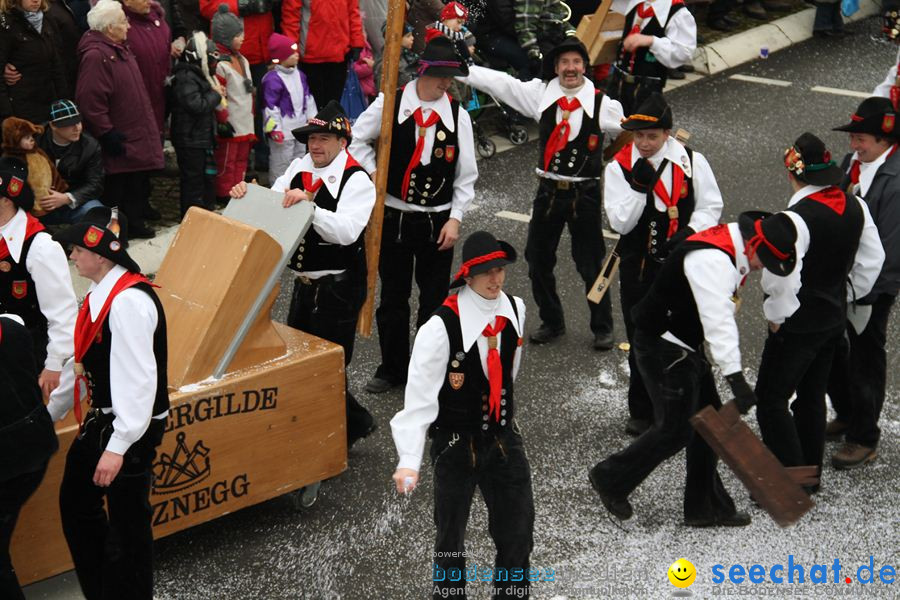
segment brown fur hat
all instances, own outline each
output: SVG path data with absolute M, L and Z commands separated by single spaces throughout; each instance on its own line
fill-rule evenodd
M 16 156 L 21 155 L 23 152 L 19 145 L 21 139 L 27 135 L 37 136 L 43 133 L 44 129 L 42 126 L 36 125 L 27 120 L 15 117 L 7 117 L 2 124 L 2 147 L 4 155 Z

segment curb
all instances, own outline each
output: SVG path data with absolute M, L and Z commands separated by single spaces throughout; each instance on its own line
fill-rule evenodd
M 815 8 L 809 8 L 722 39 L 698 48 L 693 61 L 696 71 L 710 76 L 760 57 L 760 48 L 767 48 L 770 53 L 775 52 L 811 38 Z M 854 22 L 879 13 L 881 7 L 873 0 L 861 0 L 859 9 L 853 16 L 845 18 L 845 23 Z

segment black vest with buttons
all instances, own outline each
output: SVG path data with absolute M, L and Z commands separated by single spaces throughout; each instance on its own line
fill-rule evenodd
M 98 338 L 85 353 L 82 363 L 90 385 L 91 401 L 92 408 L 112 408 L 110 385 L 110 359 L 112 337 L 108 313 Z M 157 415 L 169 409 L 167 369 L 167 333 L 164 309 L 152 287 L 146 283 L 140 282 L 128 289 L 137 289 L 149 295 L 156 308 L 158 317 L 153 339 L 153 350 L 156 361 L 157 377 L 157 388 L 151 415 Z
M 288 265 L 294 272 L 305 272 L 331 270 L 355 270 L 365 265 L 364 230 L 353 244 L 344 246 L 326 241 L 310 226 Z M 314 200 L 317 207 L 334 212 L 337 208 L 340 199 L 333 197 L 324 183 L 316 192 Z M 349 178 L 357 172 L 366 172 L 363 168 L 357 165 L 345 167 L 337 196 L 340 196 Z M 303 189 L 302 174 L 298 172 L 290 183 L 289 189 Z
M 26 267 L 26 259 L 37 232 L 24 240 L 19 261 L 15 262 L 12 256 L 8 256 L 0 261 L 0 313 L 12 313 L 21 317 L 32 338 L 34 355 L 39 371 L 43 368 L 46 357 L 48 338 L 48 321 L 41 311 L 39 305 L 34 282 Z
M 460 433 L 496 433 L 511 428 L 515 409 L 512 371 L 515 354 L 520 341 L 513 323 L 508 323 L 501 332 L 499 350 L 502 367 L 503 381 L 501 391 L 501 418 L 498 423 L 489 413 L 490 384 L 483 368 L 477 342 L 473 343 L 468 352 L 464 352 L 460 318 L 449 306 L 443 305 L 433 313 L 443 320 L 449 339 L 449 357 L 446 371 L 447 375 L 438 394 L 439 408 L 438 416 L 431 426 L 431 431 L 442 430 Z M 518 315 L 515 299 L 507 295 L 517 319 Z M 454 388 L 453 381 L 457 382 L 458 388 Z
M 664 84 L 667 78 L 668 68 L 664 65 L 654 56 L 649 47 L 642 47 L 635 51 L 634 66 L 630 74 L 647 77 L 656 77 L 662 79 Z M 666 36 L 666 27 L 673 17 L 679 10 L 684 9 L 685 5 L 681 2 L 676 3 L 673 1 L 665 24 L 660 23 L 656 15 L 652 16 L 642 30 L 642 34 L 661 38 Z M 620 42 L 617 54 L 619 58 L 619 66 L 625 68 L 631 62 L 631 54 L 624 51 L 623 42 Z M 637 17 L 637 10 L 640 5 L 636 5 L 626 16 L 623 31 L 630 32 Z
M 842 215 L 826 205 L 807 196 L 787 209 L 801 216 L 809 229 L 810 239 L 809 248 L 802 260 L 801 285 L 798 295 L 800 306 L 783 324 L 787 330 L 801 332 L 824 331 L 846 323 L 846 297 L 848 276 L 852 268 L 864 224 L 864 212 L 855 197 L 834 187 L 824 189 L 821 193 L 843 194 L 845 198 L 845 208 Z
M 409 115 L 403 123 L 399 124 L 400 101 L 396 102 L 390 153 L 390 166 L 388 174 L 387 193 L 411 205 L 434 207 L 446 205 L 452 201 L 456 166 L 459 159 L 458 128 L 459 124 L 458 113 L 461 105 L 456 100 L 450 99 L 451 111 L 454 121 L 453 131 L 449 130 L 440 119 L 434 126 L 435 134 L 430 163 L 426 165 L 420 163 L 411 173 L 406 198 L 402 197 L 402 185 L 407 166 L 411 163 L 418 136 L 418 127 L 413 116 Z
M 599 124 L 599 115 L 603 94 L 597 91 L 595 95 L 594 113 L 589 116 L 585 110 L 579 132 L 575 139 L 568 141 L 564 149 L 555 153 L 549 164 L 547 171 L 555 175 L 596 178 L 602 176 L 603 166 L 602 148 L 603 144 L 603 134 Z M 544 150 L 550 137 L 558 123 L 556 116 L 558 105 L 554 103 L 543 111 L 539 123 L 538 168 L 544 171 Z
M 651 187 L 647 194 L 644 210 L 638 222 L 632 230 L 623 236 L 619 245 L 623 259 L 626 255 L 630 257 L 644 257 L 657 260 L 657 255 L 668 239 L 668 231 L 670 219 L 667 211 L 659 211 L 656 207 L 655 193 Z M 678 215 L 678 230 L 682 229 L 688 225 L 695 207 L 695 198 L 693 180 L 685 174 L 682 190 L 670 190 L 670 194 L 679 194 L 679 199 L 677 203 Z M 630 185 L 632 174 L 631 170 L 622 168 L 626 182 Z M 667 188 L 672 186 L 671 178 L 675 167 L 674 163 L 668 175 Z M 689 161 L 693 166 L 693 153 L 691 149 L 685 148 Z M 626 146 L 627 152 L 631 151 L 630 146 Z

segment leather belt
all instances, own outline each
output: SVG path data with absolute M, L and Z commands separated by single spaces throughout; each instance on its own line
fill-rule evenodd
M 618 74 L 625 83 L 630 84 L 638 83 L 640 82 L 655 83 L 662 84 L 662 78 L 650 76 L 635 75 L 627 73 L 615 63 L 611 66 Z
M 298 275 L 297 277 L 301 284 L 306 285 L 310 285 L 335 284 L 347 280 L 350 276 L 346 270 L 340 273 L 324 275 L 316 278 L 310 278 L 304 275 Z

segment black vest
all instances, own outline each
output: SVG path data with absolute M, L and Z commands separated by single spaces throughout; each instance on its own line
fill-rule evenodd
M 92 408 L 112 408 L 110 385 L 110 367 L 111 333 L 108 314 L 100 331 L 99 339 L 94 341 L 83 357 L 83 364 L 90 386 Z M 167 333 L 164 309 L 157 296 L 150 285 L 142 282 L 131 286 L 149 295 L 157 309 L 158 321 L 153 340 L 153 348 L 157 370 L 157 390 L 151 415 L 157 415 L 169 409 L 167 369 Z
M 406 197 L 402 198 L 402 185 L 407 166 L 411 163 L 416 143 L 418 126 L 411 114 L 402 124 L 399 124 L 400 101 L 396 102 L 390 153 L 390 166 L 388 174 L 387 192 L 392 196 L 410 204 L 432 207 L 441 206 L 452 202 L 456 164 L 459 159 L 458 129 L 459 125 L 458 113 L 461 104 L 451 98 L 451 111 L 454 121 L 454 131 L 449 131 L 440 119 L 435 125 L 435 134 L 430 164 L 426 165 L 421 164 L 412 171 Z M 403 93 L 398 90 L 398 98 Z
M 460 319 L 456 312 L 444 304 L 433 313 L 443 320 L 449 339 L 449 353 L 446 378 L 438 394 L 439 412 L 431 427 L 431 431 L 440 430 L 463 433 L 496 433 L 511 428 L 514 415 L 514 400 L 512 371 L 515 353 L 520 341 L 513 323 L 507 323 L 501 333 L 499 350 L 502 367 L 503 381 L 501 391 L 501 415 L 499 423 L 489 412 L 489 401 L 490 387 L 488 379 L 484 372 L 477 342 L 473 343 L 468 352 L 464 352 Z M 515 299 L 507 294 L 517 319 L 518 315 Z
M 353 244 L 344 246 L 325 241 L 311 225 L 287 266 L 297 272 L 303 272 L 329 270 L 349 270 L 358 271 L 361 267 L 365 273 L 365 249 L 364 245 L 365 229 Z M 327 187 L 323 184 L 316 193 L 314 200 L 317 207 L 334 212 L 337 208 L 339 199 L 332 196 Z M 357 165 L 345 167 L 339 188 L 338 197 L 342 194 L 344 187 L 351 176 L 359 171 L 366 172 L 363 168 Z M 289 189 L 303 189 L 302 173 L 297 173 L 290 183 Z
M 644 210 L 638 222 L 632 230 L 623 236 L 619 245 L 623 260 L 636 258 L 640 259 L 647 258 L 657 261 L 657 254 L 666 243 L 670 219 L 667 212 L 657 210 L 655 200 L 654 184 L 648 191 Z M 678 231 L 688 225 L 695 206 L 693 180 L 685 174 L 682 190 L 671 189 L 669 194 L 678 194 Z M 632 174 L 630 170 L 620 164 L 626 181 L 630 186 Z M 693 153 L 691 149 L 685 148 L 690 162 L 693 167 Z M 669 177 L 673 174 L 676 166 L 673 162 Z M 622 150 L 631 152 L 631 145 Z M 665 182 L 672 188 L 672 180 Z
M 666 260 L 656 277 L 649 291 L 633 310 L 632 315 L 636 327 L 650 334 L 657 336 L 669 331 L 680 340 L 699 352 L 703 352 L 704 333 L 695 299 L 684 271 L 684 259 L 693 250 L 713 248 L 724 252 L 735 265 L 735 257 L 720 246 L 700 239 L 688 239 L 677 247 Z M 725 233 L 730 236 L 726 225 L 718 225 L 726 228 Z
M 599 124 L 599 116 L 603 95 L 599 91 L 595 94 L 594 113 L 590 115 L 584 112 L 579 133 L 575 139 L 568 141 L 564 149 L 555 153 L 549 164 L 548 171 L 557 175 L 577 177 L 601 177 L 603 169 L 602 147 L 603 143 L 603 133 Z M 543 111 L 539 123 L 538 168 L 544 171 L 544 151 L 551 135 L 558 123 L 556 118 L 557 104 L 555 103 Z
M 845 193 L 836 187 L 829 187 L 818 193 L 833 197 L 842 195 L 846 199 L 843 215 L 811 197 L 802 199 L 788 209 L 801 216 L 809 229 L 810 237 L 809 248 L 802 261 L 801 286 L 798 296 L 800 308 L 784 322 L 784 327 L 791 331 L 804 332 L 824 331 L 845 323 L 846 317 L 846 297 L 848 276 L 852 268 L 864 224 L 864 213 L 856 198 Z
M 33 279 L 28 272 L 26 266 L 26 260 L 31 246 L 37 233 L 24 240 L 19 262 L 15 262 L 11 255 L 0 261 L 0 313 L 11 313 L 20 316 L 32 337 L 33 349 L 33 354 L 39 370 L 42 370 L 45 361 L 48 341 L 48 322 L 40 309 Z M 5 270 L 4 264 L 9 265 L 9 271 Z
M 641 47 L 636 51 L 634 59 L 634 66 L 630 75 L 661 78 L 664 84 L 667 78 L 668 68 L 657 60 L 648 47 Z M 677 11 L 686 8 L 683 3 L 672 3 L 666 22 L 662 24 L 655 15 L 651 17 L 642 30 L 641 34 L 657 37 L 666 37 L 665 29 Z M 626 15 L 623 29 L 624 35 L 617 51 L 619 68 L 626 69 L 631 61 L 631 54 L 625 52 L 623 43 L 625 38 L 631 30 L 637 16 L 637 11 L 639 4 Z

